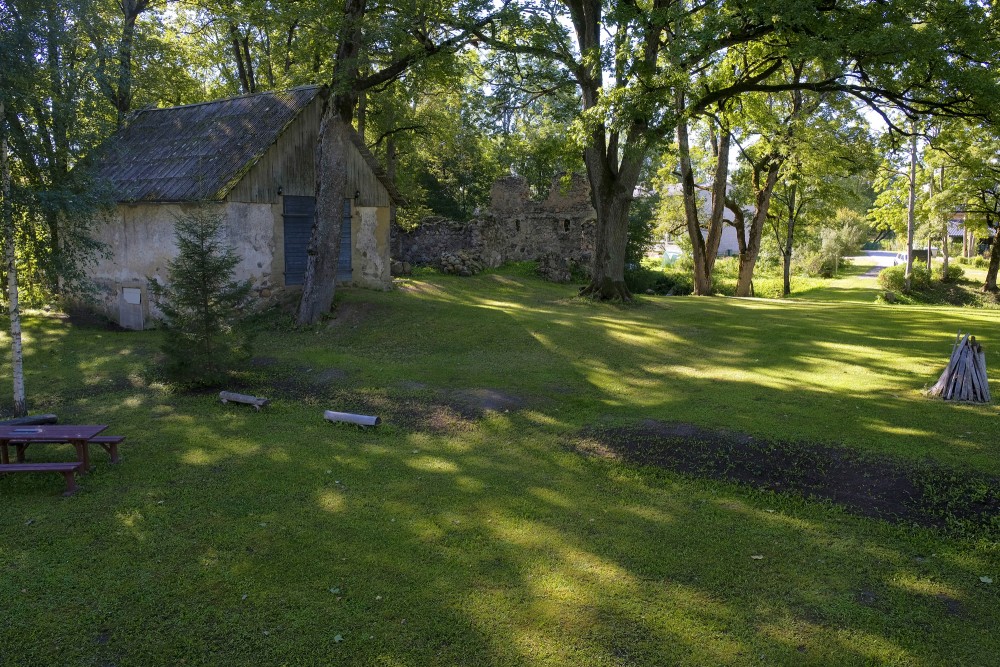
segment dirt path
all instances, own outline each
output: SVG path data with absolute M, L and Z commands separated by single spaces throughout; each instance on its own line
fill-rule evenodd
M 869 278 L 873 279 L 877 278 L 880 272 L 887 267 L 879 266 L 872 266 L 870 269 L 860 276 L 862 278 Z

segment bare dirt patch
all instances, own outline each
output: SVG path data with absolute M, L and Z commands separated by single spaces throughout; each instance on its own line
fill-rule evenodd
M 327 400 L 334 410 L 380 416 L 384 423 L 415 430 L 442 433 L 466 430 L 474 428 L 474 421 L 453 406 L 438 402 L 377 393 L 352 391 L 335 393 Z
M 508 412 L 520 410 L 525 406 L 525 401 L 519 397 L 497 390 L 485 388 L 476 389 L 460 390 L 452 392 L 452 401 L 463 414 L 479 417 L 490 411 L 499 412 Z
M 376 314 L 380 309 L 376 304 L 365 302 L 357 302 L 350 301 L 338 303 L 335 307 L 332 318 L 327 321 L 327 328 L 355 328 Z
M 693 476 L 734 482 L 760 489 L 831 501 L 856 514 L 895 522 L 921 525 L 969 535 L 1000 534 L 1000 481 L 971 471 L 951 469 L 932 463 L 918 463 L 883 457 L 870 457 L 845 447 L 765 440 L 738 433 L 710 430 L 687 424 L 676 424 L 647 420 L 631 426 L 586 428 L 572 446 L 585 454 L 674 471 Z

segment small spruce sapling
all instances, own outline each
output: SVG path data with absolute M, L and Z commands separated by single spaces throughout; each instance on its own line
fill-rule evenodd
M 219 384 L 236 364 L 251 357 L 249 337 L 237 326 L 250 297 L 251 281 L 239 282 L 233 279 L 234 269 L 240 260 L 232 248 L 225 246 L 220 237 L 223 220 L 220 214 L 200 210 L 175 218 L 175 232 L 179 255 L 168 264 L 168 283 L 164 285 L 149 277 L 148 284 L 152 297 L 163 314 L 163 321 L 166 330 L 162 350 L 167 358 L 164 371 L 171 380 L 190 387 Z

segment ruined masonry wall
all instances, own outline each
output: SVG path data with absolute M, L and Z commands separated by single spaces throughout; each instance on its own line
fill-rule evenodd
M 437 265 L 443 254 L 464 250 L 476 254 L 487 267 L 496 267 L 507 262 L 533 260 L 552 254 L 584 264 L 589 263 L 594 247 L 596 214 L 590 201 L 589 186 L 585 178 L 576 175 L 565 190 L 559 180 L 555 181 L 547 198 L 541 202 L 532 201 L 527 183 L 522 177 L 509 177 L 497 181 L 491 191 L 491 205 L 488 213 L 467 223 L 462 223 L 439 218 L 426 218 L 416 230 L 406 232 L 394 227 L 392 244 L 394 259 L 417 265 Z

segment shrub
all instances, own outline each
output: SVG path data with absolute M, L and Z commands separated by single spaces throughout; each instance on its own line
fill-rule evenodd
M 670 271 L 665 273 L 658 277 L 653 288 L 658 294 L 673 295 L 688 295 L 693 293 L 693 277 L 690 273 L 679 271 Z
M 813 251 L 805 254 L 798 258 L 796 262 L 798 270 L 807 275 L 813 277 L 832 278 L 836 271 L 836 258 L 832 255 L 826 254 L 822 252 Z
M 989 261 L 985 258 L 980 256 L 970 257 L 971 258 L 961 257 L 957 257 L 957 262 L 962 265 L 970 265 L 978 269 L 988 269 Z
M 628 235 L 625 251 L 625 284 L 632 291 L 646 291 L 647 287 L 641 286 L 650 280 L 649 276 L 644 275 L 647 271 L 643 264 L 646 253 L 653 245 L 655 241 L 655 220 L 653 214 L 653 209 L 656 203 L 656 197 L 642 197 L 634 200 L 629 212 Z
M 964 278 L 966 272 L 958 265 L 949 263 L 947 274 L 942 276 L 942 282 L 956 282 Z
M 233 270 L 240 260 L 232 248 L 224 246 L 219 237 L 223 221 L 220 215 L 200 211 L 176 218 L 175 231 L 179 253 L 168 265 L 168 284 L 162 285 L 150 277 L 148 281 L 150 293 L 162 313 L 166 331 L 162 349 L 167 358 L 164 369 L 169 379 L 187 387 L 209 386 L 221 382 L 236 363 L 250 357 L 249 338 L 236 327 L 249 298 L 251 283 L 233 281 Z
M 899 293 L 905 291 L 905 265 L 901 264 L 899 265 L 885 268 L 879 273 L 878 278 L 879 283 L 882 288 L 888 291 Z M 911 290 L 918 290 L 927 289 L 930 284 L 930 273 L 926 266 L 914 264 L 911 279 Z
M 673 269 L 664 271 L 650 268 L 646 266 L 626 274 L 626 284 L 633 293 L 653 293 L 661 295 L 687 295 L 693 293 L 693 278 L 691 273 Z

